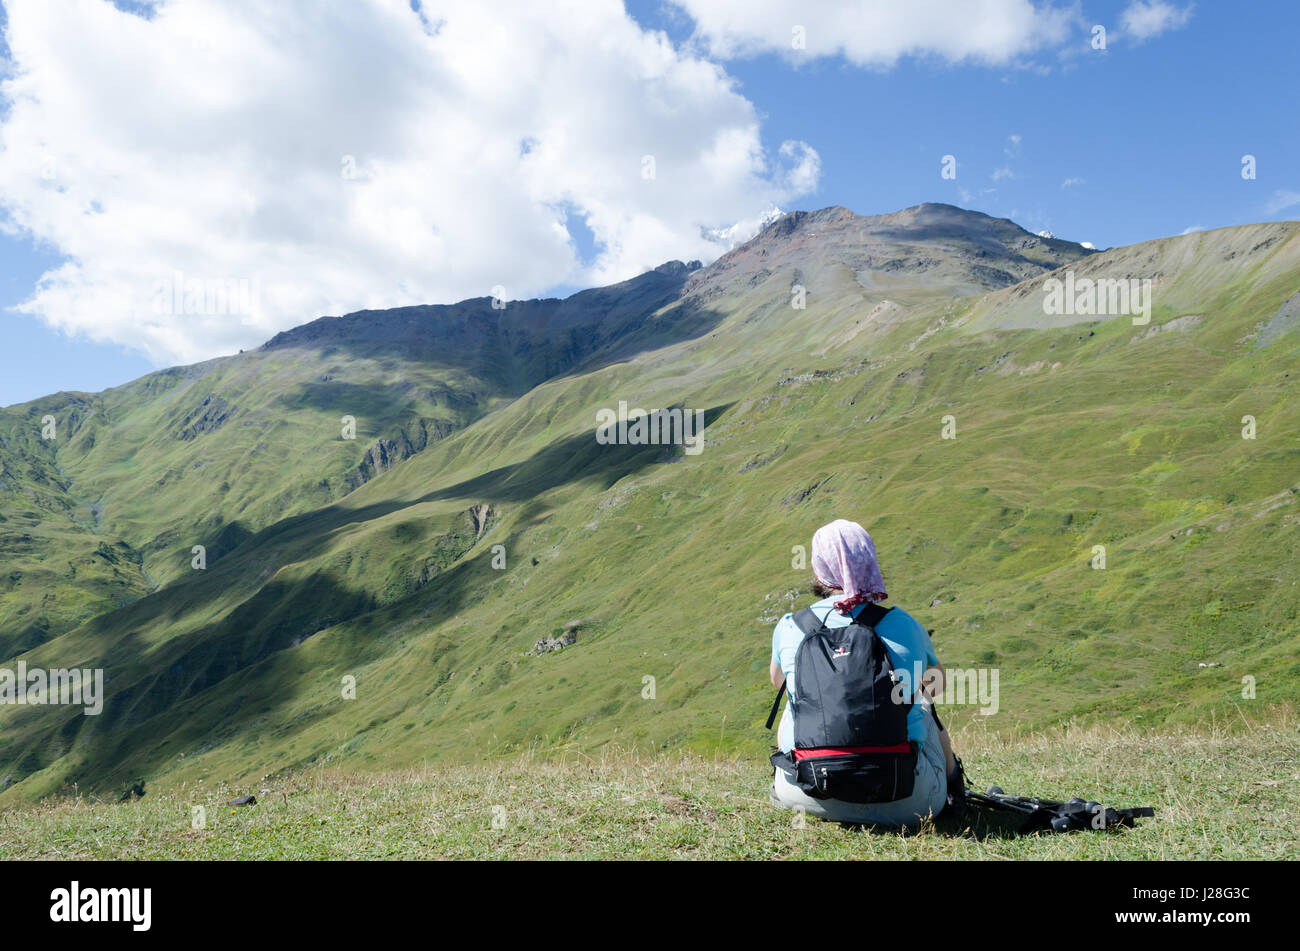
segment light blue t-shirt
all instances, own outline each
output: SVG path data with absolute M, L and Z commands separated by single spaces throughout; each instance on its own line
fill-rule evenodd
M 939 664 L 928 631 L 901 608 L 894 607 L 882 620 L 875 630 L 885 645 L 890 658 L 909 695 L 914 694 L 915 675 L 923 675 L 926 670 Z M 772 661 L 780 666 L 786 677 L 787 692 L 797 697 L 795 672 L 795 655 L 804 635 L 789 613 L 775 625 L 773 634 Z M 908 738 L 916 742 L 919 750 L 924 746 L 927 733 L 924 706 L 917 701 L 908 713 Z M 817 601 L 811 607 L 816 615 L 830 628 L 844 627 L 850 623 L 850 617 L 833 610 L 833 603 L 838 596 Z M 793 722 L 788 701 L 778 731 L 778 746 L 785 753 L 793 748 Z M 863 604 L 851 612 L 854 617 L 865 608 Z

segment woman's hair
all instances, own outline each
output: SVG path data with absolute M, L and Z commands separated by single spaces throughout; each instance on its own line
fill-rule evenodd
M 813 575 L 810 585 L 810 591 L 820 599 L 823 599 L 843 589 L 834 588 L 824 584 Z

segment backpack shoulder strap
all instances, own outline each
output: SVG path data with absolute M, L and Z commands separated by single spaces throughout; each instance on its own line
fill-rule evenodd
M 783 681 L 776 695 L 770 712 L 766 722 L 765 729 L 771 730 L 779 708 L 780 701 L 786 689 L 786 683 Z
M 823 623 L 809 607 L 795 613 L 791 618 L 801 630 L 805 637 L 823 628 Z M 775 697 L 765 728 L 770 730 L 774 722 L 779 709 L 780 701 L 786 690 L 786 684 L 784 680 Z
M 885 608 L 874 602 L 867 602 L 854 619 L 854 623 L 865 625 L 874 629 L 893 608 Z
M 865 626 L 870 630 L 874 649 L 878 651 L 890 670 L 891 677 L 897 681 L 899 676 L 887 648 L 875 629 L 894 608 L 885 608 L 874 602 L 867 602 L 853 619 L 852 623 Z M 915 698 L 909 697 L 904 705 L 910 710 Z
M 792 617 L 792 619 L 806 637 L 821 629 L 824 625 L 823 621 L 819 618 L 813 610 L 809 607 L 796 612 Z

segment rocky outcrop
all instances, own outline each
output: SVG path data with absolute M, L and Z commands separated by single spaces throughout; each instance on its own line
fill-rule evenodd
M 474 506 L 469 509 L 469 513 L 474 529 L 476 542 L 486 532 L 489 521 L 493 513 L 490 505 L 483 503 Z
M 558 637 L 550 636 L 538 639 L 530 651 L 525 652 L 523 656 L 540 656 L 544 654 L 561 650 L 576 643 L 581 625 L 580 621 L 569 621 Z
M 439 419 L 419 419 L 400 430 L 395 438 L 382 438 L 370 447 L 356 468 L 346 477 L 349 490 L 359 487 L 400 462 L 425 449 L 429 445 L 450 435 L 457 427 L 448 421 Z
M 1285 300 L 1271 319 L 1259 332 L 1256 343 L 1257 347 L 1267 346 L 1282 335 L 1300 326 L 1300 291 Z
M 233 407 L 221 396 L 214 394 L 208 396 L 193 413 L 184 420 L 177 438 L 183 441 L 190 441 L 203 434 L 217 430 L 229 420 L 233 412 Z

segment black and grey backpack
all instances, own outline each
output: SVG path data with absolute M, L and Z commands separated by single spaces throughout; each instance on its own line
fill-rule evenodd
M 868 602 L 847 627 L 828 628 L 809 607 L 792 616 L 805 635 L 796 652 L 797 691 L 788 697 L 794 726 L 794 746 L 791 752 L 772 755 L 771 762 L 811 797 L 857 803 L 893 802 L 912 795 L 917 757 L 916 745 L 908 739 L 908 715 L 913 700 L 896 687 L 900 682 L 886 648 L 874 628 L 890 610 Z M 786 685 L 781 685 L 766 726 L 771 729 Z

